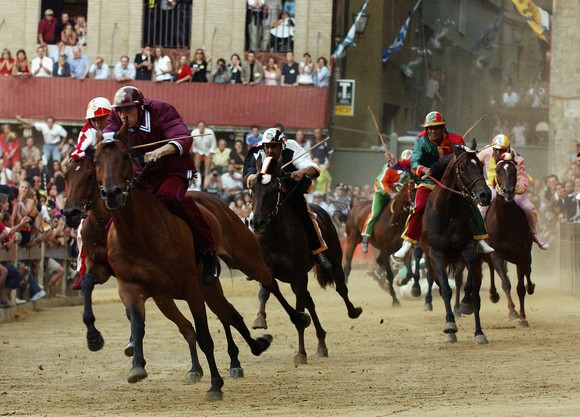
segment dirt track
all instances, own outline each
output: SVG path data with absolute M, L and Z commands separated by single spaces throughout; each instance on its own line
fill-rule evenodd
M 490 344 L 481 346 L 473 344 L 473 318 L 459 318 L 458 344 L 443 344 L 444 313 L 441 299 L 435 296 L 433 313 L 422 312 L 422 302 L 405 298 L 400 308 L 392 308 L 388 296 L 362 271 L 354 271 L 350 283 L 351 300 L 365 310 L 358 320 L 347 319 L 345 307 L 333 289 L 323 290 L 311 283 L 311 288 L 327 338 L 329 358 L 315 358 L 316 341 L 313 328 L 308 329 L 306 336 L 309 364 L 298 368 L 292 364 L 298 338 L 275 300 L 270 301 L 269 330 L 275 337 L 272 347 L 260 357 L 253 357 L 236 333 L 246 377 L 240 381 L 228 379 L 228 360 L 219 322 L 211 315 L 212 332 L 216 346 L 216 357 L 225 381 L 223 402 L 204 403 L 204 393 L 209 388 L 207 364 L 201 357 L 206 374 L 200 384 L 188 385 L 183 381 L 190 364 L 186 345 L 173 324 L 164 319 L 152 302 L 148 303 L 147 330 L 145 349 L 149 379 L 132 385 L 125 382 L 131 361 L 122 354 L 130 330 L 113 285 L 98 290 L 97 324 L 107 341 L 103 350 L 94 354 L 86 348 L 80 307 L 46 308 L 38 312 L 20 311 L 20 320 L 0 325 L 1 342 L 0 349 L 0 415 L 87 416 L 182 416 L 242 416 L 382 416 L 394 414 L 398 416 L 576 416 L 580 414 L 580 360 L 578 352 L 580 301 L 548 286 L 547 279 L 535 276 L 536 294 L 527 298 L 529 328 L 518 328 L 508 320 L 504 297 L 494 306 L 483 291 L 482 323 Z M 251 324 L 257 309 L 257 284 L 237 276 L 222 278 L 222 284 L 230 300 Z

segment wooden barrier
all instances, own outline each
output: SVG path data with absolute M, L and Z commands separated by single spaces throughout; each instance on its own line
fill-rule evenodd
M 580 255 L 579 251 L 580 247 L 580 223 L 559 223 L 559 242 L 560 252 L 559 256 L 560 278 L 560 284 L 561 288 L 571 292 L 574 295 L 580 295 Z

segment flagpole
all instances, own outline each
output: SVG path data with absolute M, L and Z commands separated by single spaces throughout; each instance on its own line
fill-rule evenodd
M 312 146 L 308 149 L 303 152 L 292 160 L 288 162 L 281 167 L 282 170 L 287 167 L 291 164 L 305 155 L 311 152 L 311 150 L 321 145 L 331 138 L 330 137 L 326 137 L 326 138 Z
M 368 110 L 370 113 L 371 117 L 376 129 L 380 139 L 383 144 L 383 145 L 385 152 L 388 151 L 387 146 L 380 130 L 374 114 L 369 104 L 369 106 L 367 106 Z

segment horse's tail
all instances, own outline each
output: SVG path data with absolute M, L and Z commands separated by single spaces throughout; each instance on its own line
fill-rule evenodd
M 335 281 L 334 274 L 330 271 L 326 270 L 323 268 L 317 262 L 315 265 L 315 272 L 317 280 L 318 280 L 319 284 L 323 289 L 330 285 L 331 286 L 335 285 Z

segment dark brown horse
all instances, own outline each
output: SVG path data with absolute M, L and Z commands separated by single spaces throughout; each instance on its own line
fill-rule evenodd
M 310 253 L 306 233 L 299 220 L 285 200 L 289 194 L 284 190 L 280 177 L 280 172 L 274 159 L 269 165 L 267 174 L 271 176 L 271 181 L 266 181 L 264 174 L 259 173 L 251 184 L 253 211 L 253 227 L 263 252 L 266 263 L 270 268 L 275 278 L 290 284 L 296 296 L 296 307 L 299 312 L 307 308 L 315 326 L 318 340 L 317 355 L 321 357 L 328 357 L 328 351 L 325 341 L 326 331 L 322 328 L 316 312 L 314 302 L 308 290 L 308 273 L 316 264 L 316 271 L 319 284 L 324 288 L 328 285 L 335 285 L 337 291 L 344 300 L 350 318 L 358 318 L 363 310 L 359 307 L 355 308 L 348 297 L 348 291 L 344 278 L 344 272 L 341 265 L 342 251 L 336 230 L 328 213 L 317 205 L 310 205 L 311 210 L 316 214 L 318 224 L 328 247 L 327 255 L 332 265 L 332 271 L 323 270 Z M 304 329 L 298 329 L 299 342 L 298 351 L 294 359 L 296 365 L 308 362 L 304 342 Z M 260 296 L 260 311 L 265 313 L 265 299 Z M 258 171 L 262 167 L 258 163 Z
M 470 217 L 475 200 L 484 205 L 488 205 L 492 194 L 483 177 L 483 165 L 474 152 L 476 144 L 474 139 L 470 151 L 467 147 L 451 145 L 453 154 L 443 158 L 432 170 L 434 174 L 438 168 L 444 169 L 441 181 L 444 187 L 438 186 L 430 194 L 423 217 L 423 227 L 420 243 L 434 278 L 439 285 L 446 309 L 446 323 L 444 328 L 445 342 L 456 342 L 457 327 L 451 305 L 452 292 L 448 280 L 448 267 L 452 270 L 461 261 L 465 262 L 468 272 L 464 295 L 460 307 L 463 314 L 474 314 L 475 322 L 475 343 L 487 343 L 487 339 L 481 327 L 479 312 L 480 308 L 481 266 L 481 255 L 477 252 L 470 225 Z
M 517 178 L 517 168 L 514 162 L 510 160 L 500 160 L 496 166 L 496 190 L 498 194 L 487 211 L 486 220 L 490 245 L 496 250 L 485 257 L 490 267 L 491 284 L 490 289 L 490 299 L 496 303 L 499 299 L 499 295 L 495 286 L 494 277 L 494 268 L 498 273 L 502 282 L 502 287 L 508 300 L 509 320 L 519 319 L 518 324 L 523 327 L 528 327 L 524 305 L 526 290 L 530 295 L 534 293 L 535 285 L 531 280 L 531 264 L 532 235 L 524 212 L 514 201 Z M 518 278 L 517 289 L 520 304 L 519 313 L 515 309 L 515 305 L 511 296 L 511 285 L 508 274 L 506 261 L 516 265 Z
M 390 256 L 401 246 L 402 240 L 401 235 L 403 231 L 412 201 L 412 181 L 407 180 L 401 189 L 387 206 L 383 208 L 377 220 L 369 243 L 381 251 L 376 262 L 385 270 L 387 279 L 390 285 L 389 292 L 392 298 L 392 303 L 395 307 L 400 304 L 393 287 L 394 275 L 390 262 Z M 350 274 L 353 255 L 357 245 L 362 241 L 361 233 L 367 218 L 371 211 L 372 201 L 364 200 L 353 206 L 348 215 L 346 221 L 347 244 L 344 256 L 345 260 L 344 270 L 346 280 Z M 407 269 L 407 275 L 402 285 L 406 284 L 413 275 L 411 264 L 411 254 L 405 258 L 405 265 Z M 421 294 L 418 276 L 414 283 L 411 294 L 418 298 Z

